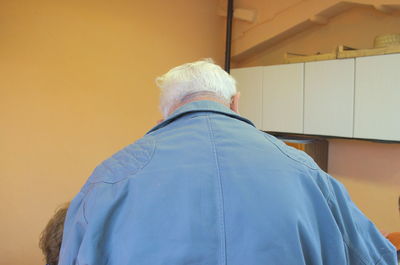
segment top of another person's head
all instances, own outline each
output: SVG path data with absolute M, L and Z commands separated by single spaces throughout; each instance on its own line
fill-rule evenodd
M 58 265 L 59 256 L 62 240 L 63 235 L 64 223 L 69 205 L 69 203 L 66 203 L 57 210 L 54 215 L 49 221 L 44 229 L 41 234 L 39 245 L 45 257 L 46 263 L 49 265 Z
M 160 108 L 164 118 L 168 117 L 180 104 L 193 98 L 202 96 L 214 98 L 226 105 L 230 104 L 232 98 L 236 93 L 236 83 L 232 76 L 231 76 L 219 66 L 213 63 L 212 59 L 207 59 L 181 65 L 173 68 L 163 75 L 155 79 L 157 86 L 161 89 Z

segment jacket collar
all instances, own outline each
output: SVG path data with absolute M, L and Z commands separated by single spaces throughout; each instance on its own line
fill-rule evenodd
M 236 113 L 225 106 L 219 103 L 213 101 L 203 100 L 195 101 L 186 104 L 179 108 L 169 116 L 162 122 L 156 126 L 151 129 L 147 134 L 148 134 L 157 130 L 164 127 L 170 123 L 183 116 L 191 113 L 200 112 L 209 112 L 218 113 L 232 117 L 247 123 L 255 127 L 253 123 L 247 119 L 240 116 Z

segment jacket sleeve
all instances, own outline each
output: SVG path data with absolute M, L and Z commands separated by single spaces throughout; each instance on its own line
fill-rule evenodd
M 81 191 L 74 199 L 71 203 L 68 210 L 64 225 L 63 236 L 62 244 L 59 257 L 59 265 L 73 265 L 78 264 L 77 259 L 78 254 L 80 246 L 85 234 L 87 223 L 85 216 L 85 200 L 86 194 Z
M 396 252 L 394 247 L 378 230 L 375 226 L 357 207 L 351 200 L 346 190 L 343 185 L 329 175 L 326 175 L 330 192 L 330 198 L 328 198 L 332 213 L 342 234 L 344 243 L 347 247 L 348 264 L 353 265 L 397 265 Z

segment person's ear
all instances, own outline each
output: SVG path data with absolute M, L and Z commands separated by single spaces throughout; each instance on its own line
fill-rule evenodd
M 240 92 L 237 93 L 233 96 L 232 97 L 230 105 L 230 109 L 238 114 L 239 114 L 239 106 Z

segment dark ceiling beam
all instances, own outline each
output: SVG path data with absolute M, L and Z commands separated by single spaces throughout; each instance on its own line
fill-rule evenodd
M 228 0 L 227 16 L 226 31 L 226 39 L 225 58 L 225 71 L 229 73 L 230 73 L 230 68 L 231 50 L 232 30 L 233 14 L 233 9 L 234 11 L 233 4 L 233 0 Z

